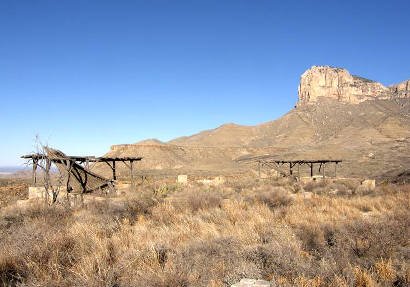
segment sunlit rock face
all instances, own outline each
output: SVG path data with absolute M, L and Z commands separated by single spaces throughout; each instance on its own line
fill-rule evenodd
M 353 104 L 357 104 L 367 100 L 378 99 L 386 99 L 394 97 L 398 97 L 402 98 L 409 97 L 409 80 L 389 87 L 385 87 L 380 83 L 356 76 L 352 75 L 346 70 L 342 68 L 335 68 L 327 66 L 314 66 L 302 74 L 300 84 L 298 88 L 298 93 L 299 97 L 298 106 L 312 103 L 316 103 L 322 98 L 331 98 L 343 102 Z
M 410 98 L 410 79 L 409 79 L 398 84 L 390 86 L 389 88 L 393 94 L 397 97 L 402 98 Z

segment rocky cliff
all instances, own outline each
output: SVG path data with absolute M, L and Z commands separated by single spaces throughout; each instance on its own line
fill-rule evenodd
M 344 69 L 327 67 L 312 67 L 303 74 L 299 88 L 299 107 L 290 111 L 278 119 L 253 126 L 244 126 L 233 124 L 228 124 L 190 136 L 178 138 L 166 143 L 153 139 L 133 144 L 113 146 L 107 156 L 141 156 L 145 159 L 138 163 L 137 168 L 142 174 L 201 173 L 229 174 L 249 168 L 238 164 L 233 160 L 243 156 L 253 155 L 274 154 L 279 159 L 313 159 L 334 158 L 343 159 L 343 165 L 338 168 L 341 176 L 362 176 L 381 177 L 385 174 L 410 170 L 410 80 L 388 87 L 376 82 L 352 75 Z M 127 175 L 128 171 L 120 165 L 119 175 Z
M 402 98 L 410 98 L 410 79 L 408 80 L 403 82 L 395 85 L 390 86 L 389 88 L 395 97 Z
M 343 102 L 353 104 L 357 104 L 367 100 L 382 99 L 388 99 L 396 97 L 402 98 L 406 98 L 410 96 L 409 90 L 410 88 L 408 80 L 399 84 L 388 87 L 384 86 L 380 83 L 360 77 L 352 75 L 346 70 L 341 68 L 335 68 L 328 66 L 314 66 L 302 74 L 300 84 L 298 88 L 298 94 L 299 98 L 298 107 L 310 103 L 317 103 L 322 98 L 331 98 Z

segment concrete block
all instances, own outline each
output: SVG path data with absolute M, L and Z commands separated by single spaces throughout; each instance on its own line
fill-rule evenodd
M 279 177 L 280 175 L 280 173 L 275 169 L 271 169 L 270 172 L 271 176 L 275 177 Z
M 266 179 L 270 177 L 265 173 L 261 173 L 260 176 L 261 179 Z
M 225 177 L 221 176 L 217 176 L 219 177 L 216 177 L 213 181 L 215 185 L 217 185 L 224 184 L 225 182 Z
M 45 187 L 40 187 L 30 186 L 28 191 L 28 195 L 29 199 L 36 198 L 44 198 L 46 195 Z
M 198 183 L 213 185 L 220 185 L 225 183 L 225 177 L 221 176 L 218 176 L 212 179 L 205 179 L 197 180 Z
M 117 182 L 115 185 L 115 188 L 118 194 L 123 194 L 129 191 L 131 191 L 131 184 L 129 183 L 121 183 Z
M 376 184 L 374 179 L 367 179 L 363 181 L 362 181 L 357 190 L 358 191 L 374 191 L 376 187 Z
M 302 192 L 302 194 L 305 199 L 309 199 L 312 198 L 312 194 L 314 193 L 310 192 Z
M 183 184 L 187 184 L 188 182 L 188 176 L 186 175 L 178 175 L 177 182 Z
M 243 278 L 245 279 L 241 279 L 241 281 L 235 284 L 231 285 L 231 287 L 270 287 L 271 285 L 268 281 L 262 280 L 251 279 Z
M 198 183 L 207 184 L 212 184 L 213 181 L 210 179 L 202 179 L 197 181 Z

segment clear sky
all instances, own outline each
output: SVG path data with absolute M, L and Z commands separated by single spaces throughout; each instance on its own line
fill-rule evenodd
M 410 1 L 332 1 L 196 0 L 97 1 L 77 0 L 1 0 L 0 5 L 0 83 L 1 115 L 0 166 L 21 164 L 18 156 L 34 151 L 34 140 L 37 134 L 43 142 L 74 155 L 103 155 L 112 144 L 133 143 L 150 137 L 165 141 L 231 122 L 247 125 L 253 125 L 280 117 L 293 107 L 297 100 L 297 87 L 302 73 L 312 65 L 327 65 L 343 67 L 353 73 L 389 85 L 410 78 Z

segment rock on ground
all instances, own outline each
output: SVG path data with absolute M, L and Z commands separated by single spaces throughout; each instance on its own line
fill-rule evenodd
M 270 287 L 271 285 L 268 281 L 262 280 L 251 279 L 243 278 L 245 279 L 241 279 L 241 281 L 235 284 L 231 285 L 231 287 Z

